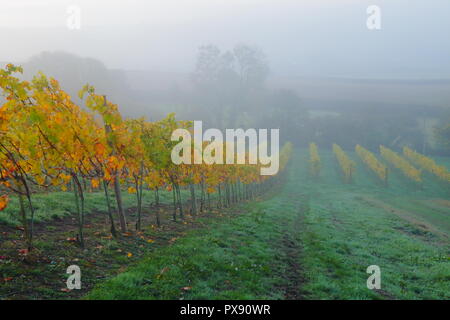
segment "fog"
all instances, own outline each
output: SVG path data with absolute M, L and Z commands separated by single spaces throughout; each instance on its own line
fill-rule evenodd
M 448 17 L 450 3 L 445 0 L 420 1 L 416 0 L 376 1 L 356 0 L 280 1 L 276 0 L 212 1 L 202 0 L 134 1 L 69 1 L 53 0 L 41 1 L 19 0 L 12 1 L 2 0 L 2 9 L 0 13 L 0 35 L 3 40 L 0 61 L 22 61 L 39 52 L 61 50 L 101 60 L 110 68 L 189 72 L 193 67 L 198 46 L 211 42 L 221 47 L 228 48 L 238 43 L 248 43 L 259 46 L 269 57 L 272 73 L 276 75 L 357 77 L 368 78 L 450 78 L 450 42 L 446 33 L 450 28 Z M 373 4 L 380 6 L 382 13 L 382 29 L 375 32 L 369 31 L 366 26 L 366 8 Z M 67 9 L 72 4 L 81 8 L 81 30 L 70 30 L 66 27 Z
M 368 132 L 364 142 L 375 147 L 380 142 L 369 137 L 376 135 L 386 143 L 393 142 L 421 146 L 428 145 L 437 152 L 441 152 L 432 132 L 447 117 L 450 98 L 450 43 L 448 39 L 450 3 L 446 0 L 377 0 L 301 0 L 198 0 L 130 1 L 2 0 L 0 14 L 1 64 L 12 62 L 24 65 L 27 78 L 41 70 L 59 80 L 73 96 L 85 82 L 92 83 L 118 103 L 122 112 L 128 116 L 146 116 L 154 120 L 174 110 L 182 119 L 196 117 L 218 127 L 261 125 L 286 126 L 284 138 L 295 139 L 300 135 L 329 144 L 341 127 L 347 129 L 359 121 L 360 128 L 368 124 L 379 131 Z M 256 78 L 246 83 L 246 91 L 232 85 L 235 79 L 243 79 L 238 68 L 244 66 L 236 49 L 239 45 L 250 49 L 251 61 L 246 65 Z M 212 49 L 203 61 L 213 61 L 222 65 L 213 82 L 205 80 L 216 71 L 201 69 L 202 62 L 199 47 L 210 45 L 219 51 L 215 57 Z M 366 10 L 372 4 L 381 8 L 381 30 L 369 30 L 366 24 L 368 17 Z M 75 30 L 68 27 L 72 5 L 80 9 L 80 28 Z M 403 127 L 394 121 L 379 118 L 381 111 L 403 121 Z M 288 109 L 286 119 L 273 116 Z M 329 122 L 340 123 L 331 131 Z M 356 142 L 353 136 L 348 142 L 349 146 Z M 230 65 L 224 62 L 230 56 Z

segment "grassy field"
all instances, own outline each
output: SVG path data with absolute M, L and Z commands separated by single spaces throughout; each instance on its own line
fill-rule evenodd
M 74 195 L 70 192 L 64 192 L 53 192 L 37 194 L 33 195 L 33 204 L 36 210 L 35 219 L 35 223 L 44 223 L 52 220 L 56 218 L 63 218 L 73 215 L 76 211 L 76 206 L 74 200 Z M 85 212 L 87 215 L 94 212 L 107 212 L 107 206 L 104 194 L 103 192 L 87 192 L 85 195 Z M 12 196 L 8 206 L 0 215 L 0 224 L 4 224 L 12 226 L 16 226 L 21 225 L 20 219 L 18 214 L 19 208 L 19 202 L 16 196 Z M 124 209 L 136 207 L 136 194 L 131 194 L 123 190 L 122 194 Z M 161 204 L 171 205 L 173 201 L 172 192 L 161 190 L 159 193 L 159 199 Z M 149 190 L 143 190 L 143 207 L 154 202 L 154 192 Z M 190 197 L 190 192 L 186 190 L 181 190 L 183 200 L 188 200 Z M 112 208 L 115 209 L 116 201 L 115 203 L 114 192 L 110 196 Z M 196 192 L 197 198 L 201 194 L 197 187 Z
M 424 187 L 420 189 L 410 185 L 400 174 L 392 173 L 389 188 L 381 187 L 359 161 L 354 185 L 342 184 L 330 152 L 321 151 L 323 166 L 321 177 L 317 180 L 309 178 L 306 152 L 299 152 L 292 160 L 287 180 L 280 192 L 263 201 L 246 204 L 235 209 L 239 214 L 232 218 L 216 221 L 203 229 L 191 231 L 174 244 L 154 250 L 125 272 L 96 286 L 85 298 L 92 299 L 348 299 L 450 299 L 450 199 L 448 187 L 427 176 Z M 382 290 L 368 290 L 366 284 L 367 276 L 366 267 L 377 264 L 381 269 Z
M 301 183 L 299 190 L 309 195 L 310 210 L 306 216 L 302 239 L 305 247 L 303 265 L 308 275 L 308 280 L 304 288 L 311 298 L 346 298 L 356 299 L 373 297 L 374 293 L 368 292 L 365 283 L 367 265 L 379 265 L 382 273 L 382 288 L 377 297 L 404 299 L 441 299 L 450 297 L 450 261 L 449 256 L 450 214 L 449 190 L 441 187 L 432 177 L 427 177 L 423 189 L 416 189 L 394 171 L 391 177 L 389 189 L 379 186 L 359 161 L 354 185 L 341 185 L 330 154 L 321 152 L 324 165 L 322 177 L 319 182 Z M 307 180 L 306 169 L 298 168 L 304 173 L 299 178 Z M 301 155 L 299 161 L 306 160 L 306 155 Z M 357 160 L 356 156 L 352 155 L 353 159 Z

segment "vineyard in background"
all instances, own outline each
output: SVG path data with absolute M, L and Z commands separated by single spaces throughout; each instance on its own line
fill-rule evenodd
M 332 148 L 339 165 L 342 172 L 343 179 L 345 183 L 351 183 L 353 179 L 353 175 L 355 170 L 355 164 L 348 156 L 343 150 L 343 149 L 336 144 L 333 144 Z
M 423 169 L 431 173 L 443 181 L 450 182 L 450 173 L 445 166 L 440 166 L 436 164 L 434 160 L 423 155 L 415 151 L 414 151 L 407 147 L 404 147 L 403 150 L 404 155 L 414 163 L 419 166 Z
M 423 183 L 422 169 L 427 171 L 450 187 L 450 172 L 445 166 L 439 165 L 432 159 L 413 150 L 407 147 L 403 148 L 404 157 L 384 146 L 380 146 L 380 155 L 385 160 L 385 164 L 373 153 L 359 145 L 356 145 L 355 152 L 368 170 L 374 174 L 387 188 L 388 184 L 389 170 L 397 170 L 413 184 L 421 188 Z M 356 170 L 356 165 L 344 150 L 336 144 L 333 144 L 332 150 L 338 167 L 344 183 L 352 183 Z M 316 178 L 319 174 L 319 169 L 321 165 L 317 147 L 314 143 L 311 143 L 309 151 L 310 163 L 310 175 Z M 420 166 L 419 170 L 414 165 Z
M 320 174 L 320 170 L 321 164 L 320 157 L 318 153 L 318 149 L 316 144 L 314 143 L 310 143 L 310 169 L 311 175 L 317 178 Z
M 358 155 L 367 167 L 375 173 L 381 181 L 383 181 L 386 186 L 388 183 L 388 168 L 377 159 L 375 155 L 368 150 L 358 145 L 355 148 L 355 150 Z
M 93 87 L 86 85 L 79 93 L 80 99 L 84 99 L 87 108 L 82 108 L 74 103 L 69 95 L 61 89 L 57 81 L 42 74 L 35 76 L 31 82 L 21 80 L 19 76 L 23 71 L 20 67 L 9 65 L 4 70 L 0 70 L 0 87 L 7 102 L 0 108 L 0 189 L 4 194 L 0 196 L 0 211 L 6 209 L 11 196 L 18 198 L 17 211 L 29 252 L 33 247 L 35 208 L 33 197 L 42 192 L 60 191 L 72 193 L 78 224 L 77 242 L 84 248 L 84 232 L 87 194 L 96 191 L 103 192 L 112 236 L 117 237 L 116 216 L 122 233 L 129 232 L 122 194 L 124 190 L 135 195 L 135 205 L 138 215 L 134 222 L 136 231 L 141 231 L 141 227 L 144 190 L 153 190 L 156 204 L 158 204 L 160 190 L 171 191 L 173 198 L 173 219 L 183 218 L 186 210 L 183 206 L 182 189 L 190 191 L 190 213 L 195 216 L 198 211 L 202 212 L 207 205 L 211 209 L 211 194 L 215 195 L 218 207 L 228 207 L 242 200 L 250 199 L 272 187 L 278 178 L 260 175 L 261 165 L 175 165 L 171 160 L 171 151 L 178 141 L 171 141 L 172 132 L 179 128 L 191 130 L 191 121 L 176 121 L 173 113 L 160 121 L 150 122 L 143 119 L 123 119 L 116 105 L 96 93 Z M 292 153 L 292 145 L 288 142 L 280 151 L 280 172 L 284 169 Z M 157 226 L 161 225 L 157 209 L 155 215 Z M 200 199 L 196 199 L 196 189 L 200 190 Z M 110 197 L 115 197 L 115 211 Z

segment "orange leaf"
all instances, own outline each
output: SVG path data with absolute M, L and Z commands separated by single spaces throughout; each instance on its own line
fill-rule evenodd
M 96 154 L 100 156 L 103 156 L 105 153 L 105 149 L 106 149 L 104 145 L 100 143 L 96 143 L 94 147 L 95 149 Z
M 0 211 L 4 210 L 7 206 L 9 201 L 8 196 L 4 195 L 0 197 Z
M 99 187 L 99 181 L 98 179 L 95 179 L 91 180 L 92 189 L 93 188 L 95 189 Z

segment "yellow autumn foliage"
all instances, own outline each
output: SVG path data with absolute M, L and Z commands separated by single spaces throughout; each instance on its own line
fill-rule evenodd
M 356 168 L 355 164 L 342 149 L 342 148 L 337 145 L 338 144 L 333 144 L 333 152 L 335 155 L 341 169 L 343 175 L 344 181 L 344 182 L 349 183 L 353 182 L 352 181 L 353 174 Z
M 410 160 L 415 164 L 419 166 L 423 169 L 431 173 L 440 179 L 444 181 L 450 182 L 450 173 L 445 166 L 438 166 L 434 160 L 419 153 L 407 147 L 403 147 L 403 154 Z
M 400 170 L 401 170 L 404 175 L 411 180 L 420 183 L 422 182 L 421 171 L 416 168 L 405 159 L 403 158 L 395 152 L 383 146 L 380 146 L 380 152 L 384 159 L 385 159 L 394 166 Z
M 367 167 L 373 171 L 382 181 L 387 182 L 388 173 L 387 168 L 387 167 L 380 162 L 373 153 L 364 148 L 359 145 L 356 145 L 355 150 L 358 155 Z

